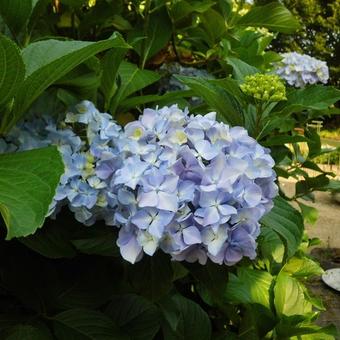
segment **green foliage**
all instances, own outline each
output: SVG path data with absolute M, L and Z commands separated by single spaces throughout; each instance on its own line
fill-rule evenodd
M 285 33 L 293 33 L 299 28 L 299 24 L 297 20 L 287 9 L 287 8 L 277 3 L 273 2 L 263 6 L 259 6 L 252 9 L 238 20 L 238 24 L 243 26 L 264 27 L 274 31 Z
M 126 123 L 137 116 L 145 107 L 177 103 L 190 109 L 193 114 L 215 110 L 220 119 L 232 125 L 246 126 L 251 136 L 270 149 L 275 161 L 279 187 L 281 177 L 297 179 L 295 194 L 288 198 L 281 189 L 270 213 L 262 217 L 257 259 L 243 261 L 234 267 L 220 266 L 208 261 L 206 265 L 173 262 L 161 251 L 132 266 L 123 261 L 116 246 L 117 230 L 98 223 L 89 229 L 77 223 L 63 210 L 56 220 L 47 220 L 40 230 L 64 167 L 55 147 L 0 156 L 0 210 L 8 230 L 7 239 L 18 238 L 10 241 L 0 240 L 0 255 L 7 260 L 0 263 L 0 338 L 7 339 L 198 339 L 333 339 L 333 327 L 318 328 L 314 323 L 322 304 L 309 294 L 304 284 L 309 277 L 322 274 L 322 268 L 302 252 L 304 222 L 315 223 L 318 213 L 310 204 L 315 190 L 339 190 L 339 182 L 331 179 L 332 174 L 321 170 L 314 161 L 330 152 L 321 148 L 320 136 L 312 129 L 304 128 L 311 120 L 338 112 L 332 107 L 340 97 L 339 91 L 332 87 L 314 85 L 298 90 L 291 88 L 286 93 L 287 100 L 278 102 L 261 95 L 261 101 L 242 92 L 243 82 L 256 73 L 266 73 L 278 55 L 267 48 L 300 28 L 299 21 L 279 2 L 262 1 L 260 6 L 249 6 L 243 1 L 184 0 L 176 1 L 153 0 L 147 1 L 99 0 L 90 2 L 85 0 L 37 1 L 0 1 L 0 64 L 2 72 L 0 79 L 0 135 L 5 138 L 13 126 L 33 113 L 57 114 L 83 99 L 93 100 L 99 108 L 115 116 L 119 122 Z M 163 77 L 162 65 L 173 62 L 210 71 L 216 79 L 207 79 L 177 75 L 177 79 L 185 85 L 185 89 L 164 93 L 158 90 Z M 306 1 L 286 1 L 294 13 L 302 9 L 292 5 Z M 318 172 L 318 176 L 309 176 L 308 168 Z M 281 100 L 284 96 L 283 88 L 277 85 Z M 294 209 L 290 203 L 296 201 L 301 211 Z M 323 19 L 316 17 L 319 25 L 327 25 Z M 332 21 L 327 24 L 328 30 L 336 23 Z M 314 21 L 308 16 L 308 27 Z M 191 97 L 201 99 L 198 105 Z M 327 7 L 336 10 L 332 3 Z
M 3 36 L 0 36 L 0 65 L 2 72 L 0 87 L 0 109 L 13 97 L 16 92 L 18 87 L 24 79 L 25 67 L 19 53 L 19 50 L 15 44 L 9 39 Z
M 49 204 L 52 200 L 55 194 L 55 189 L 63 172 L 63 164 L 60 156 L 55 147 L 48 147 L 50 148 L 40 149 L 13 154 L 4 154 L 0 155 L 0 211 L 8 229 L 7 236 L 7 240 L 15 237 L 26 236 L 32 234 L 41 226 L 48 211 Z

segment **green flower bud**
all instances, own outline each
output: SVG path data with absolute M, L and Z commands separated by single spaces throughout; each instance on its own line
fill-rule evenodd
M 243 92 L 248 95 L 253 97 L 258 100 L 262 101 L 266 101 L 277 102 L 282 100 L 286 100 L 286 93 L 285 86 L 279 76 L 270 74 L 265 74 L 257 73 L 252 75 L 246 76 L 244 83 L 240 87 Z

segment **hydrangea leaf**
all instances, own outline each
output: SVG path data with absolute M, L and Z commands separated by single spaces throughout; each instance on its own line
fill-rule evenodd
M 35 234 L 25 237 L 20 238 L 19 241 L 32 250 L 40 254 L 45 257 L 53 259 L 62 258 L 70 258 L 75 257 L 77 253 L 70 240 L 67 232 L 69 228 L 64 228 L 64 226 L 69 227 L 66 223 L 61 222 L 59 218 L 56 220 L 50 219 L 45 222 L 44 228 L 39 229 Z
M 0 13 L 4 20 L 7 25 L 13 34 L 15 35 L 22 31 L 25 25 L 28 21 L 33 10 L 38 0 L 0 0 Z
M 17 120 L 19 120 L 23 114 L 40 94 L 47 88 L 70 71 L 75 67 L 96 54 L 111 48 L 128 48 L 128 46 L 119 34 L 114 33 L 111 38 L 97 42 L 79 41 L 63 41 L 51 39 L 35 42 L 31 44 L 23 50 L 22 55 L 26 68 L 26 79 L 18 89 L 18 93 L 15 99 L 14 113 L 12 121 L 6 126 L 7 130 L 13 126 Z
M 298 202 L 299 206 L 301 210 L 301 212 L 304 218 L 305 222 L 312 224 L 315 224 L 318 219 L 319 215 L 319 211 L 315 208 L 311 206 L 306 205 L 299 201 Z
M 261 219 L 262 224 L 269 228 L 273 230 L 284 240 L 286 247 L 286 253 L 288 257 L 292 257 L 299 246 L 301 242 L 303 231 L 303 221 L 300 213 L 295 209 L 286 201 L 282 198 L 278 197 L 274 199 L 274 206 L 272 210 Z
M 193 90 L 197 95 L 202 97 L 212 109 L 217 111 L 220 116 L 224 120 L 232 125 L 242 125 L 243 121 L 243 114 L 238 101 L 233 97 L 222 87 L 212 83 L 208 80 L 196 78 L 181 76 L 175 76 L 182 82 Z
M 159 52 L 168 42 L 171 36 L 172 31 L 171 26 L 171 22 L 167 10 L 162 6 L 157 10 L 153 10 L 150 14 L 148 18 L 145 22 L 144 29 L 139 32 L 141 40 L 135 45 L 136 52 L 140 55 L 142 68 L 143 68 L 148 60 Z
M 229 57 L 227 59 L 228 64 L 232 65 L 234 78 L 243 83 L 245 76 L 255 74 L 259 72 L 259 71 L 256 67 L 252 66 L 245 62 L 237 58 Z
M 274 2 L 268 4 L 264 6 L 260 6 L 254 7 L 246 14 L 240 18 L 237 24 L 242 26 L 263 27 L 267 28 L 272 31 L 277 32 L 288 33 L 292 33 L 296 31 L 300 26 L 298 20 L 282 5 Z
M 47 327 L 43 327 L 43 326 L 39 328 L 38 327 L 26 324 L 19 324 L 14 327 L 13 327 L 8 330 L 8 334 L 6 337 L 7 340 L 20 340 L 25 339 L 46 340 L 52 340 L 53 338 L 50 332 Z
M 106 315 L 109 315 L 120 328 L 133 339 L 138 340 L 148 340 L 154 338 L 160 327 L 160 321 L 159 312 L 156 306 L 143 297 L 133 294 L 128 294 L 124 295 L 115 296 L 105 311 Z
M 142 295 L 153 301 L 157 301 L 172 289 L 173 271 L 171 265 L 170 259 L 166 254 L 159 252 L 151 257 L 145 257 L 138 263 L 129 266 L 129 276 L 132 286 Z
M 111 100 L 117 88 L 116 81 L 117 74 L 119 66 L 124 58 L 127 52 L 127 48 L 120 48 L 118 49 L 112 49 L 107 52 L 101 62 L 102 71 L 101 82 L 101 91 L 103 92 L 105 100 L 105 108 L 108 109 Z
M 321 275 L 323 272 L 323 270 L 318 263 L 307 257 L 292 257 L 281 270 L 285 272 L 296 278 L 302 278 L 312 276 Z
M 285 249 L 283 242 L 278 234 L 273 230 L 267 227 L 263 227 L 261 230 L 261 236 L 259 242 L 259 246 L 264 260 L 267 260 L 273 265 L 282 263 L 284 257 Z
M 170 340 L 185 340 L 189 339 L 202 340 L 206 340 L 211 339 L 211 324 L 207 313 L 196 303 L 180 295 L 176 295 L 162 303 L 161 307 L 167 323 L 164 325 L 163 330 L 165 339 Z
M 21 83 L 24 79 L 25 67 L 18 48 L 11 40 L 1 35 L 0 38 L 0 67 L 1 71 L 0 82 L 0 108 L 4 106 L 14 95 L 17 88 Z
M 33 234 L 36 230 L 42 226 L 50 204 L 54 196 L 56 188 L 63 171 L 63 163 L 56 147 L 47 147 L 49 148 L 39 149 L 17 153 L 0 155 L 0 210 L 8 230 L 7 235 L 7 239 Z
M 103 313 L 91 310 L 83 309 L 71 309 L 60 313 L 54 317 L 54 330 L 57 338 L 61 340 L 78 339 L 112 339 L 119 340 L 123 339 L 125 340 L 129 339 L 121 334 L 118 328 L 110 318 Z
M 270 310 L 270 292 L 273 278 L 269 272 L 252 269 L 250 268 L 240 267 L 237 272 L 237 276 L 233 274 L 229 274 L 229 281 L 225 293 L 226 298 L 230 301 L 238 303 L 254 303 L 261 304 Z
M 294 278 L 290 276 L 285 272 L 280 272 L 276 280 L 276 283 L 274 289 L 274 295 L 275 293 L 274 302 L 276 311 L 279 316 L 285 315 L 286 316 L 298 315 L 302 315 L 312 310 L 312 304 L 305 299 L 303 289 L 300 283 Z
M 296 113 L 307 109 L 318 110 L 325 110 L 331 105 L 337 102 L 340 98 L 340 91 L 334 87 L 321 85 L 313 85 L 300 89 L 296 90 L 292 90 L 287 93 L 287 101 L 280 103 L 275 109 L 278 115 L 287 115 L 294 112 Z
M 125 61 L 120 64 L 118 71 L 118 75 L 120 79 L 120 86 L 115 95 L 112 99 L 111 112 L 114 113 L 119 106 L 120 102 L 135 92 L 140 90 L 147 86 L 152 84 L 159 80 L 160 78 L 159 74 L 155 72 L 148 70 L 143 70 L 139 68 L 134 64 Z

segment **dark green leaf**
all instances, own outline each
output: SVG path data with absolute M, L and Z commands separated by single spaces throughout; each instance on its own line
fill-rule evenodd
M 114 339 L 117 340 L 124 339 L 129 339 L 121 334 L 117 327 L 109 317 L 102 313 L 95 311 L 83 309 L 72 309 L 63 312 L 53 317 L 54 322 L 54 330 L 58 340 L 81 340 L 89 339 L 92 340 L 110 340 Z
M 301 216 L 299 212 L 295 209 L 286 201 L 282 197 L 278 197 L 274 199 L 274 206 L 272 210 L 267 214 L 263 217 L 261 221 L 263 225 L 273 230 L 284 240 L 286 247 L 286 252 L 289 258 L 293 255 L 299 246 L 302 238 L 303 232 L 303 221 Z
M 26 325 L 22 324 L 11 328 L 7 333 L 5 340 L 52 340 L 53 338 L 48 329 L 43 328 L 43 329 L 35 327 L 30 325 Z
M 38 0 L 0 0 L 0 13 L 9 28 L 14 35 L 16 35 L 22 31 L 28 20 L 34 7 Z
M 127 294 L 114 297 L 104 313 L 110 316 L 116 325 L 118 325 L 123 332 L 129 335 L 132 340 L 146 340 L 153 339 L 160 327 L 159 311 L 158 311 L 157 307 L 144 298 L 133 294 Z
M 54 197 L 56 188 L 59 183 L 59 179 L 63 172 L 63 163 L 59 153 L 55 147 L 47 147 L 49 148 L 39 149 L 17 153 L 0 155 L 0 210 L 8 230 L 7 235 L 7 239 L 33 234 L 37 229 L 41 227 L 48 211 L 49 205 Z
M 256 68 L 239 59 L 231 57 L 229 57 L 225 60 L 231 65 L 233 69 L 233 74 L 235 79 L 242 83 L 244 80 L 245 76 L 261 72 Z
M 177 322 L 172 324 L 176 326 L 174 330 L 169 323 L 163 326 L 164 340 L 211 340 L 211 326 L 209 317 L 206 313 L 199 305 L 192 301 L 180 295 L 176 295 L 172 297 L 172 299 L 176 312 Z M 163 309 L 167 309 L 165 305 L 163 305 Z
M 65 231 L 60 224 L 56 221 L 48 220 L 44 228 L 40 229 L 33 235 L 18 239 L 24 244 L 24 245 L 43 256 L 54 259 L 66 257 L 68 258 L 76 256 L 76 251 L 69 240 Z
M 0 68 L 1 72 L 0 79 L 0 109 L 13 97 L 18 87 L 24 79 L 25 67 L 21 57 L 20 52 L 17 46 L 10 40 L 4 36 L 0 34 Z M 0 6 L 1 9 L 1 3 Z
M 194 78 L 181 76 L 175 76 L 177 78 L 192 89 L 196 94 L 204 99 L 210 107 L 212 109 L 217 111 L 221 118 L 232 125 L 242 125 L 243 121 L 243 114 L 240 105 L 237 100 L 221 87 L 211 83 L 207 80 L 198 78 Z
M 119 80 L 120 84 L 119 88 L 116 92 L 115 96 L 112 98 L 111 111 L 112 115 L 116 113 L 116 110 L 119 106 L 122 100 L 123 100 L 133 93 L 140 90 L 153 83 L 154 83 L 160 79 L 160 77 L 158 73 L 148 70 L 141 70 L 134 64 L 125 61 L 120 64 L 118 72 Z
M 72 240 L 72 243 L 77 250 L 82 253 L 93 255 L 110 256 L 119 256 L 119 251 L 116 245 L 116 241 L 117 235 L 114 230 L 107 229 L 103 230 L 94 229 L 87 231 L 82 235 L 78 236 L 78 238 Z
M 165 7 L 164 5 L 163 7 L 156 11 L 153 11 L 145 22 L 147 26 L 145 29 L 145 34 L 146 38 L 142 42 L 140 54 L 141 54 L 141 64 L 143 69 L 148 60 L 163 48 L 168 42 L 171 36 L 172 30 L 171 22 Z
M 306 109 L 320 110 L 324 110 L 336 102 L 340 99 L 340 91 L 335 88 L 330 86 L 318 85 L 313 85 L 300 89 L 294 89 L 287 93 L 287 101 L 279 103 L 275 110 L 278 111 L 280 115 L 285 115 L 289 114 L 293 112 L 300 112 Z
M 300 195 L 299 196 L 307 194 L 313 191 L 320 190 L 324 190 L 324 188 L 328 186 L 329 181 L 328 177 L 324 174 L 322 174 L 315 177 L 309 177 L 304 180 L 297 181 L 295 187 L 296 191 L 296 195 Z
M 122 101 L 119 105 L 120 108 L 125 110 L 137 107 L 137 106 L 146 104 L 153 103 L 157 104 L 162 103 L 161 105 L 172 104 L 185 97 L 191 97 L 195 94 L 190 90 L 185 91 L 175 91 L 166 93 L 162 95 L 148 95 L 132 97 L 126 99 Z
M 128 49 L 119 48 L 117 49 L 113 49 L 107 52 L 102 60 L 102 71 L 101 86 L 101 90 L 104 94 L 106 110 L 108 109 L 111 100 L 117 88 L 116 80 L 118 69 Z
M 133 265 L 129 265 L 129 276 L 132 286 L 141 294 L 153 301 L 159 300 L 163 296 L 171 290 L 172 286 L 173 272 L 169 256 L 161 252 L 157 253 L 151 257 L 146 256 L 139 262 Z
M 197 284 L 202 285 L 207 292 L 209 296 L 209 300 L 214 304 L 223 303 L 223 297 L 226 287 L 228 280 L 228 271 L 226 267 L 218 265 L 210 261 L 204 266 L 197 264 L 191 264 L 187 266 L 191 273 L 197 280 Z

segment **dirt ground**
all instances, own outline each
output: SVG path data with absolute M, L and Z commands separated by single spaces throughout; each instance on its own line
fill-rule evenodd
M 320 192 L 315 192 L 315 203 L 308 202 L 307 204 L 313 206 L 319 210 L 319 218 L 315 225 L 306 225 L 309 237 L 318 237 L 322 242 L 322 247 L 340 248 L 340 204 L 332 200 L 330 193 Z M 290 196 L 294 194 L 295 183 L 286 181 L 288 182 L 283 182 L 283 190 Z
M 340 268 L 340 204 L 335 202 L 332 198 L 330 193 L 320 192 L 315 192 L 315 203 L 308 203 L 319 210 L 319 218 L 315 225 L 307 225 L 306 229 L 310 237 L 318 237 L 323 243 L 311 251 L 311 255 L 322 265 L 323 269 Z M 340 335 L 340 293 L 330 288 L 324 284 L 320 278 L 315 278 L 308 285 L 313 294 L 321 298 L 327 311 L 321 313 L 318 321 L 319 326 L 325 326 L 332 322 L 336 326 Z M 283 182 L 283 190 L 289 195 L 293 195 L 294 191 L 295 183 L 289 182 Z

